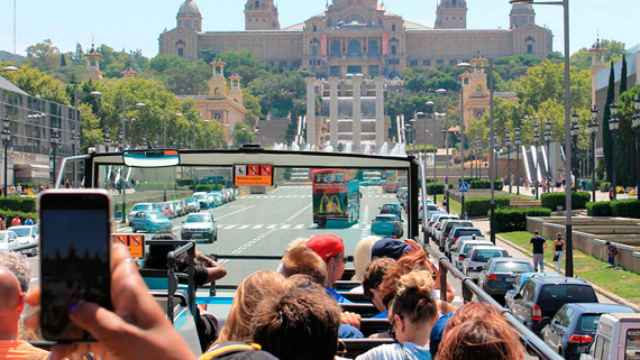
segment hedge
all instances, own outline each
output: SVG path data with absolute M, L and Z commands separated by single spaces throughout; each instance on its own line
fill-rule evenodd
M 544 208 L 503 208 L 497 210 L 494 217 L 494 221 L 496 232 L 502 233 L 505 232 L 526 231 L 527 227 L 527 217 L 546 217 L 551 216 L 551 210 Z
M 566 200 L 565 193 L 546 193 L 541 195 L 542 206 L 551 210 L 555 211 L 559 208 L 564 209 Z M 572 195 L 572 209 L 585 209 L 587 204 L 591 198 L 591 194 L 584 192 L 574 192 Z
M 588 215 L 598 217 L 607 217 L 612 216 L 612 211 L 611 202 L 607 201 L 602 201 L 598 202 L 589 202 L 587 205 Z
M 23 197 L 18 197 L 14 196 L 12 197 L 0 198 L 0 210 L 8 210 L 28 213 L 32 212 L 36 212 L 36 202 L 35 198 Z
M 471 180 L 470 185 L 471 189 L 490 189 L 491 187 L 491 181 L 483 179 L 474 179 L 476 180 Z M 495 190 L 500 191 L 502 191 L 504 184 L 502 181 L 496 181 L 495 180 L 494 185 Z
M 31 217 L 36 223 L 37 219 L 37 212 L 26 212 L 7 210 L 0 210 L 0 216 L 4 219 L 5 223 L 6 226 L 9 227 L 12 219 L 17 216 L 21 219 L 23 223 L 29 217 Z
M 194 192 L 207 192 L 218 191 L 223 190 L 224 186 L 220 184 L 199 184 L 194 187 Z
M 445 192 L 445 184 L 443 183 L 427 183 L 426 186 L 427 194 L 430 195 L 437 195 L 444 194 Z
M 472 217 L 483 217 L 488 215 L 490 211 L 491 205 L 491 199 L 482 197 L 483 198 L 472 198 L 465 201 L 464 208 L 463 212 L 467 214 L 467 216 Z M 496 197 L 496 208 L 502 208 L 510 206 L 510 197 Z

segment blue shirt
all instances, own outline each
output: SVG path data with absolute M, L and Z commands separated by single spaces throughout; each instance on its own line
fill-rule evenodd
M 381 312 L 376 315 L 371 318 L 373 319 L 388 319 L 388 310 L 384 310 L 386 311 Z
M 363 339 L 364 337 L 363 333 L 358 329 L 350 325 L 345 324 L 341 324 L 339 327 L 338 332 L 339 330 L 338 338 L 341 339 Z
M 443 334 L 449 320 L 453 317 L 454 313 L 452 312 L 445 314 L 440 316 L 440 317 L 433 326 L 432 331 L 430 337 L 430 351 L 432 356 L 435 356 L 438 350 L 439 345 L 443 337 Z
M 339 304 L 351 304 L 352 302 L 345 298 L 345 297 L 338 293 L 336 289 L 332 288 L 326 288 L 326 293 L 332 298 Z
M 356 360 L 431 360 L 432 358 L 428 347 L 422 347 L 412 343 L 396 343 L 392 344 L 388 344 L 379 346 L 370 350 L 362 355 L 356 357 Z

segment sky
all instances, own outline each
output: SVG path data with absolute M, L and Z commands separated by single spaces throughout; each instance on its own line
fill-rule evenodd
M 18 53 L 25 54 L 28 45 L 50 38 L 62 51 L 73 51 L 78 42 L 87 48 L 94 38 L 97 44 L 106 44 L 116 49 L 141 49 L 145 56 L 155 56 L 158 51 L 158 37 L 162 30 L 175 27 L 177 10 L 184 0 L 0 0 L 0 50 L 13 52 L 13 2 L 17 1 L 17 43 Z M 625 42 L 628 49 L 640 42 L 637 29 L 637 16 L 640 12 L 640 0 L 571 0 L 572 25 L 571 23 L 572 52 L 584 47 L 590 47 L 598 36 Z M 204 17 L 204 31 L 227 30 L 241 30 L 244 26 L 243 8 L 245 0 L 196 0 Z M 468 0 L 469 9 L 468 28 L 475 29 L 509 28 L 509 0 Z M 409 20 L 432 26 L 435 20 L 436 0 L 385 0 L 386 9 Z M 298 23 L 324 10 L 326 0 L 277 0 L 281 25 L 286 26 Z M 554 50 L 559 51 L 563 50 L 563 39 L 562 8 L 554 6 L 536 6 L 538 24 L 549 27 L 555 35 Z

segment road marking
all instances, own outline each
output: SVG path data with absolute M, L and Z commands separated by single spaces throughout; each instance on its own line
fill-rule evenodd
M 300 224 L 296 226 L 295 227 L 296 230 L 300 230 L 304 229 L 305 225 L 304 224 Z
M 291 224 L 283 224 L 280 226 L 280 230 L 286 230 L 290 228 L 291 228 Z
M 268 228 L 265 229 L 272 230 L 277 228 L 277 224 L 273 224 L 266 227 Z
M 257 224 L 259 225 L 256 225 L 251 229 L 256 230 L 260 229 L 264 226 L 261 224 Z
M 235 215 L 239 213 L 253 208 L 257 206 L 253 205 L 250 205 L 252 206 L 247 206 L 238 210 L 232 212 L 218 217 L 215 217 L 216 220 L 220 220 L 225 218 L 231 216 Z
M 249 228 L 251 226 L 249 225 L 243 225 L 239 227 L 238 230 L 244 230 Z
M 230 230 L 237 226 L 237 224 L 230 224 L 232 225 L 227 225 L 223 227 L 223 230 Z

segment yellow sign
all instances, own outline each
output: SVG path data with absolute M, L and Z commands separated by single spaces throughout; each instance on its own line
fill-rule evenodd
M 144 249 L 145 251 L 144 243 L 145 235 L 133 234 L 113 234 L 112 239 L 114 242 L 118 242 L 123 244 L 129 248 L 130 255 L 135 259 L 140 259 L 144 257 Z
M 273 186 L 273 165 L 255 164 L 248 164 L 246 165 L 235 165 L 234 172 L 235 185 L 239 187 L 246 186 Z

